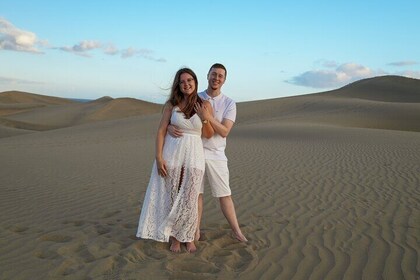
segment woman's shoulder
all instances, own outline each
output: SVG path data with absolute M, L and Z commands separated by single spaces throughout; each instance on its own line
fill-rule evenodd
M 163 110 L 166 111 L 172 111 L 175 106 L 173 105 L 169 102 L 169 101 L 165 103 L 164 106 Z

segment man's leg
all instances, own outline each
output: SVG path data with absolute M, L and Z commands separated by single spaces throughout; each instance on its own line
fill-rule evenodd
M 235 210 L 233 201 L 231 196 L 226 196 L 224 197 L 219 197 L 220 206 L 222 211 L 230 226 L 236 239 L 242 242 L 244 242 L 248 241 L 244 235 L 242 233 L 238 223 Z
M 238 223 L 235 210 L 233 201 L 231 195 L 231 190 L 229 184 L 229 170 L 227 165 L 227 161 L 217 160 L 206 160 L 206 172 L 212 191 L 213 197 L 218 197 L 221 209 L 231 228 L 233 232 L 234 238 L 242 242 L 248 241 L 242 233 Z

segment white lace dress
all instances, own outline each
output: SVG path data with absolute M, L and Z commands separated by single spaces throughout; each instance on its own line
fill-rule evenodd
M 198 213 L 198 200 L 199 190 L 203 179 L 205 166 L 203 146 L 201 138 L 201 133 L 202 123 L 199 117 L 195 114 L 189 119 L 185 119 L 184 115 L 177 106 L 173 108 L 171 118 L 171 123 L 180 127 L 183 131 L 183 137 L 175 138 L 168 134 L 166 135 L 163 149 L 163 157 L 167 166 L 168 175 L 164 177 L 159 176 L 157 171 L 156 162 L 153 165 L 152 172 L 143 203 L 136 236 L 141 238 L 150 239 L 163 242 L 168 242 L 170 236 L 174 236 L 179 242 L 189 242 L 193 241 L 197 225 Z

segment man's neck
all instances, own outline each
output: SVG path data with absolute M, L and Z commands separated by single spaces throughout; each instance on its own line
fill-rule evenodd
M 219 96 L 221 93 L 220 89 L 214 90 L 212 88 L 208 87 L 207 90 L 207 95 L 214 98 L 215 97 Z

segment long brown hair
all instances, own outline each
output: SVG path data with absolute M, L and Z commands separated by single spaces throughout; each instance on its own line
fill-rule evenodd
M 185 73 L 189 74 L 193 77 L 195 84 L 195 88 L 193 93 L 189 95 L 186 106 L 182 110 L 188 120 L 190 118 L 196 113 L 194 107 L 197 102 L 201 104 L 202 102 L 201 98 L 198 96 L 197 92 L 198 86 L 198 82 L 196 74 L 192 70 L 188 68 L 182 68 L 177 71 L 171 89 L 171 93 L 167 103 L 169 103 L 173 106 L 177 106 L 183 101 L 185 97 L 180 88 L 180 76 Z

